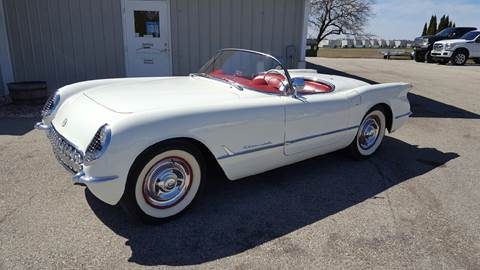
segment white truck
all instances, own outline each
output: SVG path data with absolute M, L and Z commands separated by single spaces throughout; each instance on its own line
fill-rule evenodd
M 450 60 L 453 65 L 464 65 L 468 59 L 473 59 L 475 63 L 480 64 L 480 31 L 471 31 L 462 36 L 460 39 L 445 40 L 439 41 L 434 43 L 433 48 L 431 55 L 434 60 L 440 64 L 447 64 Z

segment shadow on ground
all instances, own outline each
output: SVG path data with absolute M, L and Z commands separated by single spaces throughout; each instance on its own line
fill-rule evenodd
M 458 157 L 456 153 L 445 153 L 432 148 L 421 148 L 387 136 L 384 144 L 372 159 L 355 161 L 338 152 L 308 160 L 300 163 L 234 182 L 209 180 L 208 193 L 191 209 L 184 215 L 168 223 L 156 226 L 149 226 L 129 222 L 119 207 L 110 206 L 98 200 L 86 189 L 87 202 L 99 219 L 116 233 L 128 239 L 126 243 L 131 249 L 132 254 L 128 261 L 144 265 L 170 265 L 174 266 L 199 264 L 238 254 L 316 222 L 366 200 L 386 200 L 378 194 L 396 185 L 428 172 L 438 167 L 447 166 L 447 162 Z M 297 252 L 294 247 L 283 252 Z
M 34 124 L 39 121 L 39 118 L 29 118 L 13 117 L 10 117 L 6 118 L 0 118 L 0 135 L 6 135 L 21 136 L 29 132 L 34 129 Z
M 408 98 L 411 104 L 411 108 L 413 113 L 411 117 L 416 117 L 421 118 L 425 117 L 432 118 L 451 118 L 474 119 L 480 119 L 480 115 L 466 110 L 425 97 L 413 93 L 409 93 Z M 343 76 L 363 81 L 372 84 L 378 84 L 379 82 L 344 72 L 324 66 L 307 62 L 307 68 L 317 70 L 319 73 Z

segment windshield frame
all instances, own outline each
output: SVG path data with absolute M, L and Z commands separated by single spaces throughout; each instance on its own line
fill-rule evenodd
M 233 48 L 225 48 L 216 52 L 214 56 L 207 61 L 200 69 L 201 70 L 202 70 L 216 61 L 217 58 L 225 52 L 233 51 L 249 53 L 260 55 L 271 59 L 275 61 L 282 69 L 284 73 L 287 80 L 287 87 L 285 91 L 283 91 L 281 95 L 292 95 L 294 92 L 292 84 L 292 80 L 288 71 L 288 70 L 284 64 L 275 57 L 269 54 L 252 50 L 247 49 Z M 247 88 L 247 89 L 260 92 L 260 91 L 253 89 Z M 208 78 L 214 79 L 209 76 Z M 267 94 L 269 93 L 263 92 L 261 92 Z M 273 94 L 276 95 L 280 95 L 278 94 Z M 191 73 L 194 74 L 196 73 Z

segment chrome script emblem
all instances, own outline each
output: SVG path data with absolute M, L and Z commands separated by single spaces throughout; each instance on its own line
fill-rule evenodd
M 61 126 L 64 127 L 65 127 L 68 121 L 68 119 L 66 118 L 62 121 Z

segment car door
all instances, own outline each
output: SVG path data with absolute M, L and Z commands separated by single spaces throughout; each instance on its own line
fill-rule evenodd
M 347 145 L 352 138 L 351 135 L 357 127 L 350 126 L 348 121 L 351 108 L 355 102 L 360 103 L 359 96 L 357 102 L 351 95 L 344 92 L 333 92 L 329 93 L 323 93 L 304 95 L 297 98 L 290 96 L 286 98 L 285 107 L 286 116 L 285 131 L 285 142 L 284 151 L 286 155 L 292 155 L 304 152 L 314 151 L 320 154 L 328 152 Z

